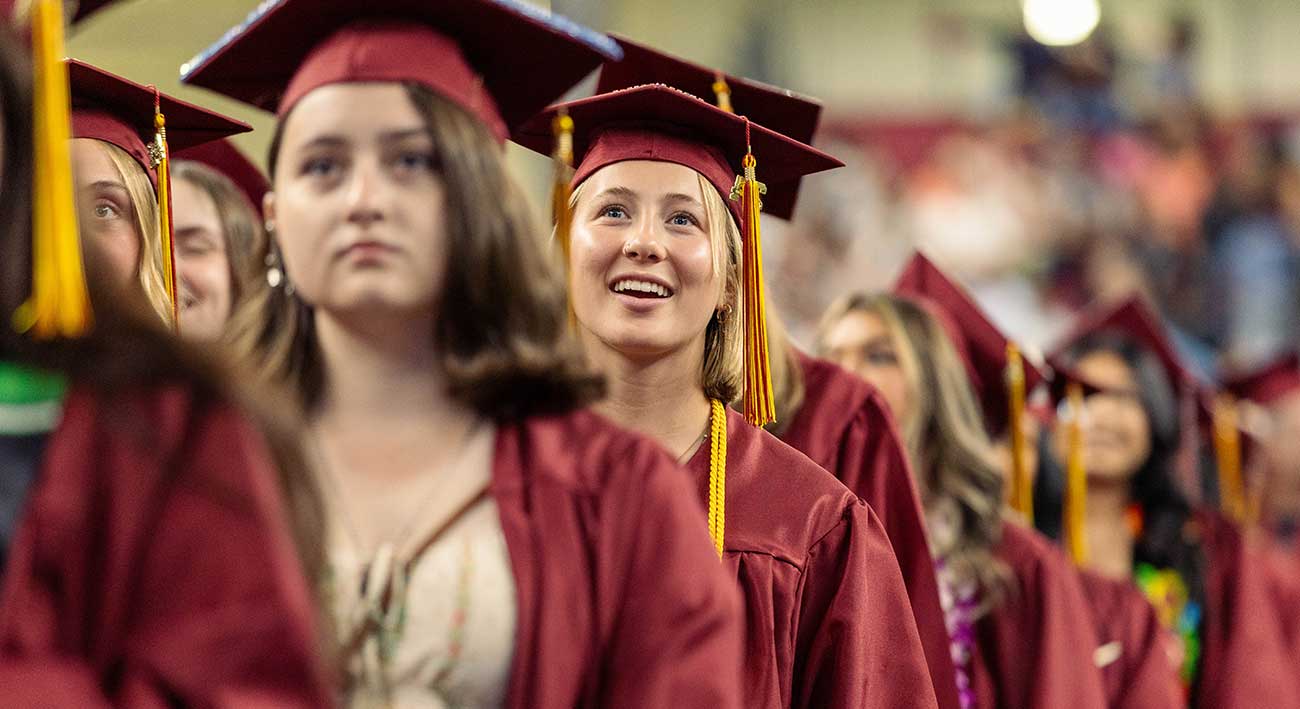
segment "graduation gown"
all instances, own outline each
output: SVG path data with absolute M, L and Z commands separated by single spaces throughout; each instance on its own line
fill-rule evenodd
M 1100 709 L 1107 706 L 1101 676 L 1094 663 L 1094 653 L 1098 645 L 1090 611 L 1077 573 L 1071 561 L 1044 536 L 1017 523 L 1008 521 L 1002 524 L 1002 537 L 995 554 L 1007 567 L 1010 583 L 1000 604 L 978 621 L 971 673 L 978 709 L 1012 708 L 1019 709 Z
M 1267 573 L 1271 598 L 1277 615 L 1279 628 L 1283 637 L 1283 642 L 1295 667 L 1300 667 L 1300 562 L 1291 550 L 1280 546 L 1266 538 L 1258 538 L 1258 549 Z
M 318 645 L 312 600 L 287 528 L 276 476 L 261 439 L 231 407 L 200 398 L 181 386 L 109 396 L 74 387 L 67 397 L 61 422 L 48 439 L 14 536 L 0 594 L 0 706 L 153 707 L 175 706 L 324 707 L 332 705 L 332 689 L 317 660 Z
M 559 416 L 531 418 L 498 426 L 490 491 L 497 504 L 516 587 L 517 617 L 516 641 L 506 702 L 508 709 L 557 709 L 573 707 L 729 708 L 742 706 L 740 680 L 742 628 L 740 598 L 709 542 L 705 513 L 681 468 L 654 443 L 619 429 L 588 411 Z
M 872 386 L 832 363 L 795 351 L 805 384 L 805 401 L 780 434 L 781 439 L 836 476 L 871 507 L 882 522 L 898 561 L 939 703 L 943 709 L 956 709 L 959 705 L 947 630 L 925 529 L 919 495 L 899 434 L 881 396 Z
M 1266 567 L 1258 556 L 1249 550 L 1240 529 L 1215 512 L 1203 508 L 1194 515 L 1194 522 L 1206 560 L 1206 600 L 1201 636 L 1202 656 L 1194 700 L 1196 707 L 1220 709 L 1244 709 L 1248 707 L 1300 708 L 1300 671 L 1288 652 L 1284 629 L 1279 626 L 1270 593 Z
M 1108 706 L 1112 709 L 1176 709 L 1185 705 L 1176 670 L 1169 655 L 1169 639 L 1150 604 L 1138 589 L 1129 581 L 1112 579 L 1081 568 L 1079 575 L 1092 615 L 1100 645 L 1095 656 L 1102 675 Z
M 762 430 L 747 424 L 739 413 L 728 409 L 724 563 L 738 582 L 745 600 L 747 632 L 744 674 L 748 708 L 803 707 L 934 707 L 936 700 L 898 564 L 879 520 L 866 504 L 807 457 Z M 706 443 L 687 464 L 696 479 L 700 499 L 707 500 L 710 450 Z

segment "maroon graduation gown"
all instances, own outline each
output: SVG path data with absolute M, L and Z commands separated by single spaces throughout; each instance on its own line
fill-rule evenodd
M 75 387 L 69 395 L 61 423 L 51 435 L 14 538 L 0 598 L 0 706 L 153 707 L 328 707 L 333 693 L 318 661 L 312 601 L 290 538 L 272 465 L 259 436 L 228 405 L 200 402 L 186 387 L 177 387 L 110 396 Z
M 517 637 L 506 706 L 510 709 L 557 709 L 573 707 L 729 708 L 742 706 L 740 681 L 742 626 L 740 596 L 710 544 L 705 517 L 688 477 L 658 446 L 585 411 L 562 416 L 532 418 L 498 428 L 491 491 L 498 506 L 517 591 Z
M 1001 603 L 977 623 L 977 641 L 972 664 L 972 679 L 976 692 L 978 709 L 1010 708 L 1021 709 L 1102 709 L 1106 704 L 1101 675 L 1094 664 L 1094 652 L 1098 645 L 1090 611 L 1074 565 L 1044 536 L 1015 522 L 1007 521 L 1002 524 L 1002 538 L 995 553 L 1009 570 L 1009 586 Z
M 1213 511 L 1199 510 L 1195 517 L 1206 559 L 1206 605 L 1202 627 L 1202 660 L 1196 694 L 1196 706 L 1219 709 L 1240 709 L 1259 707 L 1300 708 L 1300 670 L 1289 656 L 1283 628 L 1279 627 L 1269 589 L 1266 569 L 1258 556 L 1249 551 L 1240 529 Z
M 944 709 L 956 709 L 959 704 L 946 626 L 926 535 L 919 496 L 899 434 L 880 394 L 868 383 L 829 362 L 795 352 L 803 373 L 806 393 L 802 407 L 783 428 L 781 439 L 832 473 L 871 507 L 883 524 L 901 570 L 940 707 Z
M 1300 561 L 1289 548 L 1282 547 L 1265 536 L 1254 539 L 1268 575 L 1268 583 L 1284 644 L 1293 665 L 1300 668 Z
M 798 707 L 934 707 L 937 703 L 897 562 L 884 531 L 871 508 L 811 460 L 764 431 L 748 425 L 737 411 L 728 410 L 724 563 L 738 581 L 745 600 L 748 630 L 744 671 L 748 708 Z M 710 450 L 705 444 L 688 463 L 702 500 L 707 500 Z
M 1171 641 L 1148 601 L 1130 581 L 1112 579 L 1082 568 L 1079 573 L 1083 588 L 1092 611 L 1103 662 L 1100 666 L 1108 704 L 1111 709 L 1177 709 L 1185 705 L 1176 670 L 1170 657 L 1168 645 Z

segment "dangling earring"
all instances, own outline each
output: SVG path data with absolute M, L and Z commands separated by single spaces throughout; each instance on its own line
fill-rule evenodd
M 715 311 L 717 322 L 721 325 L 725 323 L 732 311 L 732 307 L 729 303 L 722 306 L 722 307 Z
M 293 284 L 288 279 L 287 272 L 284 268 L 279 249 L 274 239 L 274 223 L 268 220 L 265 225 L 269 246 L 264 263 L 266 270 L 266 282 L 273 289 L 283 286 L 285 295 L 292 296 L 294 292 Z

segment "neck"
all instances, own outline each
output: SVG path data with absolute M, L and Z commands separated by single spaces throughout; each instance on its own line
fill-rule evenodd
M 1127 525 L 1127 512 L 1130 502 L 1128 481 L 1101 481 L 1089 478 L 1085 511 L 1085 531 L 1089 548 L 1090 564 L 1096 571 L 1113 578 L 1128 578 L 1132 573 L 1134 538 Z
M 711 404 L 700 383 L 703 342 L 697 347 L 688 346 L 664 356 L 641 359 L 624 355 L 584 333 L 589 359 L 607 378 L 607 397 L 593 407 L 597 412 L 621 426 L 649 437 L 659 443 L 674 456 L 682 456 L 694 447 L 708 423 L 711 410 Z
M 341 318 L 316 310 L 315 327 L 326 386 L 321 403 L 314 416 L 317 423 L 329 426 L 372 428 L 448 413 L 463 408 L 448 396 L 438 360 L 431 318 L 412 323 L 410 318 L 390 324 L 359 318 Z

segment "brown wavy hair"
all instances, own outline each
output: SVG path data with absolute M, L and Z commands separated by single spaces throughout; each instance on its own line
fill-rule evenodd
M 498 420 L 569 411 L 582 407 L 603 394 L 603 381 L 591 371 L 567 322 L 567 295 L 556 257 L 545 245 L 526 198 L 508 172 L 501 147 L 484 125 L 461 107 L 420 85 L 402 84 L 433 139 L 445 187 L 449 256 L 441 308 L 432 336 L 440 349 L 441 365 L 452 395 L 483 415 Z M 309 306 L 283 286 L 253 294 L 231 320 L 233 350 L 267 383 L 289 387 L 306 412 L 317 406 L 325 385 Z M 285 120 L 280 121 L 273 136 L 268 163 L 271 175 L 275 175 Z M 263 258 L 276 247 L 269 242 Z
M 261 205 L 250 205 L 249 200 L 228 177 L 202 163 L 189 160 L 177 160 L 171 165 L 172 179 L 189 182 L 211 198 L 215 205 L 225 244 L 231 285 L 232 313 L 245 297 L 265 286 L 264 271 L 257 255 L 265 253 L 266 236 L 257 210 Z
M 888 294 L 853 293 L 834 303 L 823 318 L 819 339 L 823 343 L 826 331 L 846 315 L 856 312 L 874 314 L 884 322 L 898 351 L 900 365 L 914 404 L 911 413 L 899 422 L 923 499 L 934 556 L 943 559 L 957 583 L 976 582 L 983 591 L 981 608 L 986 611 L 999 602 L 1006 587 L 1006 571 L 992 551 L 1000 538 L 1005 477 L 996 460 L 977 400 L 961 357 L 939 321 L 923 307 L 911 301 Z M 939 529 L 939 520 L 951 520 L 952 529 Z

